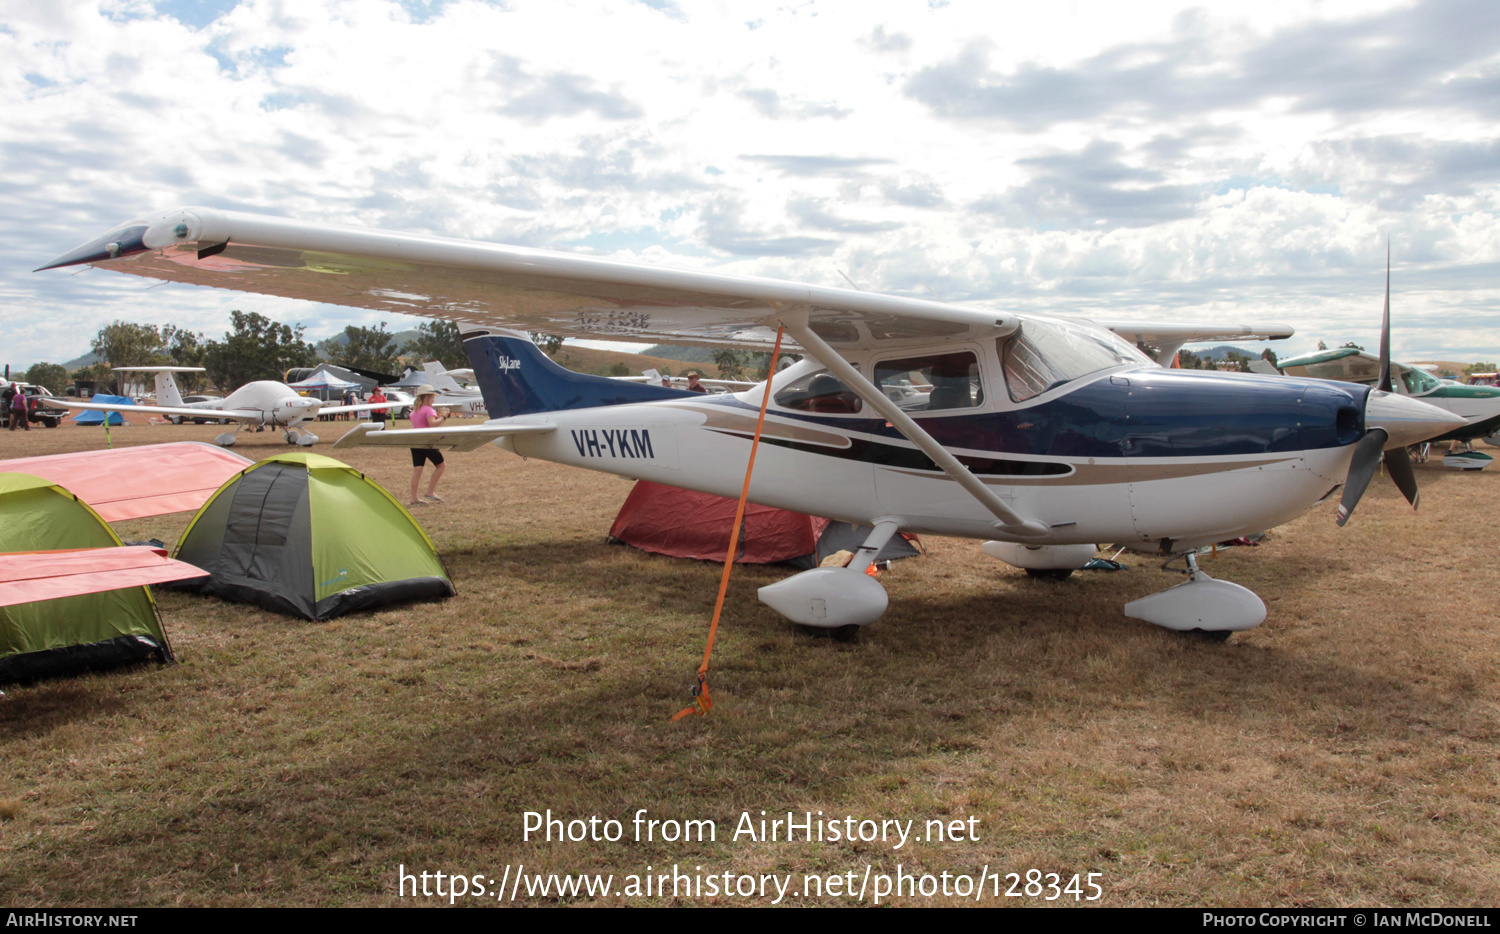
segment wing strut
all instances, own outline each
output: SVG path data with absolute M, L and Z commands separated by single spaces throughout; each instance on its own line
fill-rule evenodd
M 787 330 L 803 348 L 836 375 L 862 399 L 888 420 L 898 431 L 927 455 L 945 473 L 959 484 L 998 519 L 994 526 L 998 534 L 1021 540 L 1042 538 L 1050 533 L 1050 527 L 1036 520 L 1024 518 L 1005 503 L 954 456 L 811 330 L 804 315 L 796 319 L 782 319 Z M 769 379 L 765 391 L 771 389 Z

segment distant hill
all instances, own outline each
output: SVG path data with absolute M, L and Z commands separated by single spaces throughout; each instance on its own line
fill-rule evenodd
M 704 377 L 713 378 L 718 376 L 718 368 L 713 364 L 658 356 L 651 353 L 659 347 L 651 347 L 644 353 L 636 353 L 586 348 L 565 344 L 553 358 L 561 366 L 581 373 L 599 373 L 616 363 L 622 363 L 629 369 L 625 375 L 640 375 L 642 370 L 651 369 L 680 376 L 690 369 L 697 369 Z
M 1252 359 L 1257 358 L 1260 354 L 1248 348 L 1229 345 L 1220 345 L 1200 351 L 1195 348 L 1189 348 L 1197 357 L 1222 362 L 1232 353 Z
M 712 348 L 689 346 L 667 345 L 654 345 L 643 350 L 642 354 L 659 358 L 707 365 L 712 366 Z

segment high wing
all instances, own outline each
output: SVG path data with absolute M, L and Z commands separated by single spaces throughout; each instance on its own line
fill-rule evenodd
M 160 416 L 169 416 L 176 415 L 185 417 L 202 418 L 209 417 L 261 421 L 263 412 L 242 409 L 193 408 L 181 407 L 153 406 L 82 402 L 69 399 L 55 398 L 46 398 L 47 402 L 72 409 L 91 410 L 128 413 L 136 412 Z
M 1164 363 L 1185 344 L 1212 341 L 1266 341 L 1287 339 L 1294 334 L 1294 329 L 1288 325 L 1259 323 L 1244 325 L 1225 325 L 1185 324 L 1095 317 L 1088 320 L 1096 325 L 1110 330 L 1137 345 L 1159 350 Z
M 1355 382 L 1373 382 L 1380 377 L 1380 357 L 1348 347 L 1316 352 L 1278 361 L 1279 367 L 1288 375 Z M 1393 361 L 1391 365 L 1393 372 L 1404 373 L 1407 367 Z
M 423 429 L 382 429 L 375 423 L 366 423 L 358 426 L 343 436 L 332 446 L 336 448 L 359 446 L 385 446 L 435 448 L 461 452 L 474 450 L 483 445 L 502 437 L 519 434 L 537 434 L 555 431 L 554 425 L 544 423 L 510 424 L 503 426 L 468 426 L 448 428 L 443 427 Z
M 495 244 L 389 232 L 194 207 L 163 212 L 130 221 L 41 268 L 91 263 L 146 277 L 445 319 L 476 326 L 498 325 L 565 336 L 764 348 L 774 340 L 775 320 L 805 314 L 811 332 L 836 349 L 850 350 L 895 342 L 994 338 L 1013 332 L 1020 320 L 1015 314 L 912 298 L 699 271 L 650 266 Z M 1284 327 L 1194 328 L 1200 340 L 1291 332 Z

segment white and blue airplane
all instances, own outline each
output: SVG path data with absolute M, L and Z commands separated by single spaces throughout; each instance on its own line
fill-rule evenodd
M 320 414 L 369 411 L 390 404 L 329 405 L 316 398 L 303 396 L 286 384 L 275 381 L 253 381 L 233 391 L 228 397 L 210 402 L 184 403 L 172 373 L 178 372 L 202 372 L 204 368 L 160 366 L 115 367 L 114 370 L 128 372 L 147 372 L 155 374 L 157 406 L 83 402 L 62 398 L 48 399 L 53 403 L 73 409 L 135 413 L 166 418 L 179 425 L 182 420 L 212 419 L 237 422 L 240 429 L 284 428 L 284 439 L 290 444 L 310 447 L 320 439 L 303 426 L 316 420 Z M 215 443 L 228 448 L 236 442 L 236 432 L 225 432 L 215 437 Z
M 1462 423 L 1451 414 L 1410 398 L 1351 384 L 1161 369 L 1135 345 L 1156 346 L 1168 358 L 1185 341 L 1287 338 L 1287 326 L 1194 326 L 1070 320 L 833 288 L 618 262 L 599 258 L 198 208 L 182 208 L 131 220 L 42 268 L 87 264 L 148 277 L 458 321 L 490 418 L 484 425 L 398 431 L 363 425 L 338 442 L 470 450 L 490 441 L 519 454 L 732 497 L 740 492 L 762 404 L 767 413 L 749 495 L 754 502 L 874 526 L 848 567 L 809 570 L 759 590 L 761 600 L 797 624 L 837 628 L 873 623 L 888 606 L 884 588 L 863 572 L 886 541 L 900 530 L 985 539 L 986 551 L 1038 575 L 1063 575 L 1094 554 L 1094 542 L 1128 543 L 1187 561 L 1187 581 L 1126 605 L 1127 615 L 1170 628 L 1221 637 L 1262 623 L 1266 605 L 1248 589 L 1204 574 L 1193 559 L 1197 547 L 1281 525 L 1343 488 L 1339 524 L 1348 519 L 1384 453 L 1393 479 L 1415 507 L 1418 489 L 1404 446 Z M 707 395 L 574 373 L 555 365 L 525 335 L 529 333 L 770 349 L 776 339 L 805 358 L 747 392 Z

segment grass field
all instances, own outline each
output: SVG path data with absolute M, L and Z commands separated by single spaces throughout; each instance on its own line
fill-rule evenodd
M 614 875 L 608 896 L 517 895 L 520 903 L 755 904 L 774 900 L 710 892 L 626 894 L 630 876 L 682 873 L 791 877 L 783 904 L 852 904 L 825 887 L 898 872 L 933 875 L 934 893 L 890 896 L 892 904 L 1075 904 L 1075 897 L 1007 897 L 1008 873 L 1096 874 L 1104 905 L 1459 907 L 1500 903 L 1500 710 L 1496 679 L 1494 534 L 1500 475 L 1417 466 L 1424 507 L 1416 516 L 1379 476 L 1346 530 L 1336 529 L 1328 506 L 1273 532 L 1262 546 L 1203 559 L 1204 569 L 1261 593 L 1270 610 L 1264 626 L 1213 645 L 1124 618 L 1122 604 L 1176 582 L 1140 556 L 1123 573 L 1084 573 L 1061 585 L 1038 582 L 981 555 L 975 542 L 929 537 L 929 556 L 902 562 L 884 576 L 892 609 L 850 645 L 799 633 L 754 599 L 755 588 L 791 573 L 781 568 L 736 568 L 710 676 L 712 716 L 668 721 L 688 701 L 720 573 L 716 565 L 656 557 L 603 542 L 629 482 L 486 450 L 449 457 L 445 505 L 418 509 L 460 592 L 457 598 L 316 623 L 178 593 L 158 596 L 180 662 L 6 688 L 0 704 L 0 886 L 9 907 L 447 904 L 448 899 L 399 896 L 399 870 L 474 876 L 490 890 L 518 872 Z M 741 813 L 865 820 L 957 821 L 964 839 L 891 843 L 734 839 Z M 558 817 L 621 821 L 619 842 L 524 840 L 524 812 L 549 810 Z M 0 435 L 3 457 L 103 447 L 101 430 L 66 427 Z M 336 453 L 400 495 L 411 477 L 406 452 L 365 448 Z M 646 819 L 714 821 L 715 841 L 636 841 L 631 818 L 643 808 Z M 216 426 L 128 426 L 113 430 L 115 445 L 212 438 Z M 122 537 L 177 539 L 188 515 L 117 525 Z M 984 868 L 1001 876 L 977 898 L 941 895 Z M 286 447 L 273 433 L 242 436 L 241 452 L 255 459 Z M 507 904 L 509 899 L 464 897 L 460 904 Z

